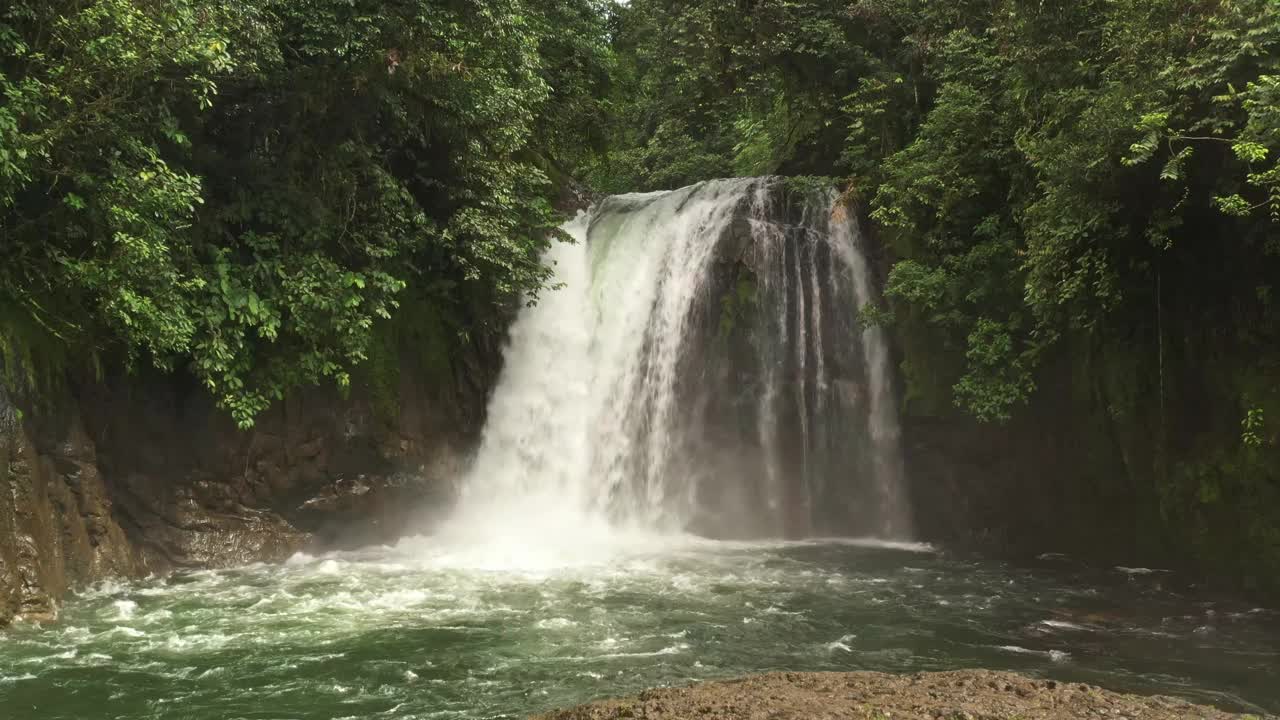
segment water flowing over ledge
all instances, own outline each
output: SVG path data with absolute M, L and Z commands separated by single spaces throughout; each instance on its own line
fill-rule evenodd
M 778 178 L 716 180 L 675 191 L 610 197 L 564 227 L 576 242 L 555 245 L 547 255 L 559 286 L 524 310 L 513 327 L 503 373 L 492 399 L 481 446 L 464 482 L 455 516 L 436 536 L 454 546 L 512 546 L 531 563 L 538 554 L 607 554 L 612 546 L 692 533 L 723 538 L 764 538 L 845 535 L 910 540 L 890 353 L 882 330 L 859 324 L 859 312 L 875 301 L 875 288 L 854 214 L 833 191 L 791 190 Z

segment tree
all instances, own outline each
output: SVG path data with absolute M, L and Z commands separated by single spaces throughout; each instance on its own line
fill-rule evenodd
M 224 0 L 47 2 L 18 1 L 0 16 L 0 185 L 0 294 L 69 345 L 192 372 L 242 425 L 290 389 L 327 378 L 345 386 L 352 368 L 364 360 L 374 324 L 394 314 L 407 287 L 418 298 L 450 308 L 480 302 L 496 315 L 506 303 L 542 288 L 550 273 L 539 261 L 558 221 L 548 202 L 553 188 L 531 158 L 563 156 L 609 58 L 598 36 L 594 4 L 575 0 L 529 10 L 521 0 L 420 0 L 397 4 L 329 0 L 228 2 Z M 565 44 L 559 36 L 568 17 L 588 30 L 581 42 Z

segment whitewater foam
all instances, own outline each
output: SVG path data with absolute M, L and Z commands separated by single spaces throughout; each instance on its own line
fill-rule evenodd
M 846 634 L 836 641 L 828 643 L 823 647 L 830 652 L 841 651 L 848 653 L 853 651 L 850 643 L 857 638 L 855 634 Z
M 1070 659 L 1070 654 L 1064 651 L 1055 650 L 1041 651 L 1013 645 L 998 646 L 998 649 L 1008 652 L 1017 654 L 1043 656 L 1054 662 L 1065 662 Z
M 1086 631 L 1090 628 L 1078 624 L 1065 621 L 1053 620 L 1042 620 L 1039 624 L 1055 629 L 1060 629 L 1076 631 Z

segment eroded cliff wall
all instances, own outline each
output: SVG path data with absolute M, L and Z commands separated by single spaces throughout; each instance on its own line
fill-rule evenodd
M 432 514 L 448 507 L 458 469 L 481 427 L 486 394 L 498 367 L 498 345 L 476 342 L 456 352 L 445 367 L 427 367 L 410 348 L 401 348 L 393 372 L 355 382 L 348 393 L 318 388 L 283 401 L 259 418 L 253 429 L 241 432 L 198 386 L 179 375 L 123 374 L 101 379 L 73 378 L 27 402 L 0 391 L 0 625 L 18 618 L 39 621 L 55 617 L 59 600 L 71 589 L 112 576 L 130 577 L 191 567 L 216 567 L 283 559 L 298 551 L 390 541 L 429 526 Z
M 19 615 L 39 621 L 56 615 L 56 600 L 73 586 L 111 575 L 136 575 L 146 568 L 143 557 L 120 526 L 103 476 L 99 468 L 96 449 L 74 409 L 50 412 L 38 420 L 26 419 L 7 393 L 0 389 L 0 625 Z

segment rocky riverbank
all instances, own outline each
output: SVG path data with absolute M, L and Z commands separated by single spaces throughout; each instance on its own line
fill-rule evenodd
M 379 388 L 358 380 L 347 394 L 322 387 L 283 401 L 261 415 L 252 431 L 240 431 L 189 378 L 146 373 L 99 378 L 69 377 L 24 398 L 0 386 L 0 629 L 16 618 L 44 622 L 57 618 L 60 600 L 69 590 L 108 578 L 163 574 L 176 569 L 225 567 L 283 560 L 299 550 L 350 547 L 392 541 L 424 522 L 432 508 L 447 507 L 452 480 L 480 428 L 485 397 L 496 371 L 497 344 L 468 348 L 429 375 L 410 347 L 403 347 Z
M 646 691 L 635 697 L 604 701 L 540 716 L 534 720 L 836 720 L 1079 720 L 1105 718 L 1139 720 L 1213 720 L 1231 718 L 1256 718 L 1260 716 L 1237 715 L 1167 697 L 1145 697 L 1118 693 L 1083 684 L 1034 679 L 1010 673 L 977 670 L 905 675 L 874 673 L 778 673 L 728 681 Z

